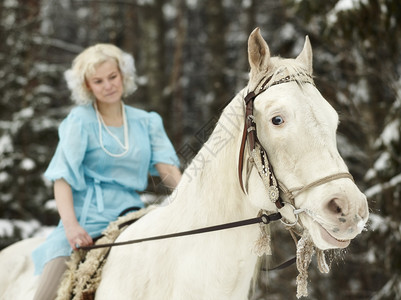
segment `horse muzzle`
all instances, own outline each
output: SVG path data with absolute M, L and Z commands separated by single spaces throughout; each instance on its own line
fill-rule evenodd
M 345 193 L 339 194 L 335 194 L 327 200 L 322 202 L 322 206 L 318 206 L 313 209 L 304 209 L 301 218 L 303 224 L 309 231 L 315 244 L 318 248 L 323 250 L 333 248 L 346 248 L 354 238 L 364 230 L 369 215 L 367 201 L 365 195 L 358 190 L 354 190 L 352 198 L 346 197 Z

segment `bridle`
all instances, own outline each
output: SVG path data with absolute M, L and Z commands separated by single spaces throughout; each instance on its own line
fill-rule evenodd
M 241 143 L 239 154 L 238 167 L 238 171 L 239 181 L 242 191 L 247 194 L 243 179 L 243 171 L 245 148 L 245 144 L 248 143 L 249 149 L 248 167 L 246 177 L 248 181 L 251 169 L 250 164 L 256 167 L 266 189 L 269 200 L 275 204 L 277 209 L 281 209 L 287 203 L 292 207 L 295 218 L 295 223 L 285 223 L 286 225 L 293 226 L 298 223 L 298 215 L 302 212 L 307 212 L 307 210 L 300 208 L 297 209 L 295 205 L 295 199 L 299 194 L 331 181 L 343 178 L 353 179 L 352 175 L 347 172 L 341 172 L 329 175 L 314 181 L 304 186 L 292 188 L 288 188 L 281 182 L 276 179 L 272 165 L 271 165 L 266 151 L 258 140 L 254 113 L 254 100 L 271 87 L 280 84 L 294 82 L 298 84 L 311 84 L 315 86 L 311 75 L 302 72 L 292 75 L 288 75 L 277 80 L 274 79 L 274 74 L 263 78 L 259 82 L 254 91 L 248 92 L 244 98 L 245 108 L 245 121 Z M 290 202 L 284 202 L 280 194 L 280 190 L 282 195 Z

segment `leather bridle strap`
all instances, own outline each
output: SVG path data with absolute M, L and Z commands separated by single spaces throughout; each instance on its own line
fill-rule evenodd
M 295 257 L 292 258 L 286 261 L 275 267 L 267 269 L 268 268 L 262 268 L 262 271 L 267 272 L 265 271 L 270 271 L 281 270 L 290 266 L 295 263 L 297 258 Z
M 255 148 L 255 142 L 257 138 L 256 133 L 256 127 L 253 119 L 253 113 L 254 101 L 257 96 L 265 91 L 268 87 L 265 89 L 266 85 L 270 82 L 274 75 L 271 75 L 265 79 L 265 77 L 262 78 L 258 84 L 255 89 L 259 86 L 262 81 L 263 83 L 259 89 L 259 93 L 257 94 L 253 91 L 248 93 L 244 99 L 245 105 L 245 123 L 242 138 L 240 149 L 238 168 L 239 179 L 241 188 L 245 194 L 245 190 L 242 179 L 243 161 L 245 146 L 249 133 L 248 144 L 249 142 L 249 149 L 252 150 Z
M 280 81 L 274 82 L 270 85 L 267 84 L 272 80 L 273 75 L 272 75 L 266 78 L 262 78 L 258 85 L 263 82 L 259 89 L 259 93 L 257 94 L 253 91 L 248 93 L 244 98 L 245 106 L 245 113 L 244 128 L 241 143 L 239 154 L 238 168 L 238 172 L 239 180 L 242 191 L 246 194 L 242 176 L 244 159 L 245 145 L 248 140 L 249 148 L 251 154 L 255 149 L 256 142 L 261 148 L 267 154 L 266 152 L 260 144 L 257 139 L 256 126 L 254 119 L 253 111 L 254 107 L 254 101 L 256 97 L 265 91 L 271 86 L 276 84 L 283 83 Z M 274 201 L 275 204 L 278 209 L 282 208 L 284 205 L 282 201 L 278 195 L 278 199 Z M 268 167 L 271 171 L 271 177 L 274 177 L 273 169 L 268 159 L 267 160 Z M 289 81 L 292 79 L 287 77 L 284 79 Z M 271 184 L 274 181 L 270 178 Z
M 84 246 L 79 248 L 87 251 L 100 248 L 110 248 L 100 264 L 103 264 L 111 249 L 111 247 L 120 246 L 139 243 L 176 237 L 186 236 L 191 235 L 215 231 L 249 225 L 260 223 L 266 225 L 273 221 L 281 220 L 282 216 L 279 212 L 267 215 L 263 213 L 257 217 L 245 220 L 213 226 L 198 229 L 171 234 L 164 235 L 147 238 L 132 240 L 121 242 L 100 244 L 96 244 L 91 246 Z M 297 258 L 295 257 L 273 268 L 269 269 L 269 271 L 280 270 L 285 268 L 295 263 Z M 124 227 L 134 223 L 138 219 L 134 219 L 124 223 L 119 226 Z M 265 268 L 261 271 L 267 271 Z
M 244 226 L 261 223 L 265 224 L 269 224 L 270 222 L 279 220 L 282 218 L 281 214 L 279 212 L 268 215 L 264 213 L 257 217 L 240 221 L 233 222 L 224 224 L 201 228 L 193 230 L 186 231 L 175 233 L 145 238 L 133 240 L 129 240 L 124 242 L 108 243 L 89 246 L 83 246 L 79 248 L 85 250 L 90 250 L 100 248 L 119 246 L 140 243 L 145 242 L 165 239 L 186 236 L 216 231 Z
M 245 150 L 245 146 L 247 139 L 249 133 L 248 141 L 250 149 L 254 149 L 255 145 L 256 131 L 251 129 L 257 128 L 252 124 L 253 122 L 250 116 L 253 116 L 253 102 L 257 95 L 253 91 L 247 94 L 244 100 L 245 102 L 245 123 L 241 143 L 239 157 L 238 168 L 238 172 L 241 189 L 245 194 L 245 188 L 243 184 L 242 176 L 243 166 L 243 159 Z
M 245 122 L 244 127 L 240 149 L 239 157 L 238 170 L 239 179 L 241 188 L 244 193 L 246 193 L 242 178 L 243 164 L 243 159 L 245 150 L 245 146 L 248 136 L 249 149 L 251 150 L 255 149 L 255 142 L 257 138 L 256 133 L 256 126 L 253 119 L 253 113 L 254 101 L 257 96 L 265 91 L 268 87 L 265 89 L 266 85 L 272 80 L 273 75 L 266 78 L 261 79 L 257 86 L 262 82 L 264 82 L 259 89 L 259 93 L 257 94 L 253 91 L 248 93 L 244 99 L 245 105 Z
M 345 178 L 352 179 L 350 180 L 354 181 L 353 177 L 350 173 L 346 172 L 341 172 L 339 173 L 333 174 L 319 179 L 311 183 L 304 186 L 292 188 L 290 189 L 286 188 L 284 184 L 281 182 L 279 182 L 279 188 L 290 201 L 293 205 L 294 203 L 295 197 L 304 192 L 308 190 L 324 184 L 334 180 Z

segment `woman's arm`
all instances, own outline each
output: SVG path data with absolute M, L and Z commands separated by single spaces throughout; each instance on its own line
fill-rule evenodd
M 163 163 L 159 163 L 155 165 L 155 166 L 159 174 L 162 181 L 166 187 L 173 189 L 177 186 L 181 178 L 181 173 L 179 169 L 176 166 L 168 164 Z
M 63 179 L 57 179 L 54 184 L 54 194 L 58 210 L 60 216 L 65 230 L 66 236 L 70 245 L 72 249 L 77 250 L 76 245 L 83 246 L 88 246 L 93 244 L 92 238 L 89 235 L 80 225 L 76 217 L 73 204 L 73 200 L 72 191 L 70 185 Z

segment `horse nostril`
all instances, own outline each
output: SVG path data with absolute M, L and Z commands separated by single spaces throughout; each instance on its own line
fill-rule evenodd
M 330 212 L 334 213 L 335 214 L 342 214 L 343 210 L 341 207 L 339 200 L 337 198 L 333 198 L 335 199 L 330 200 L 327 206 Z

